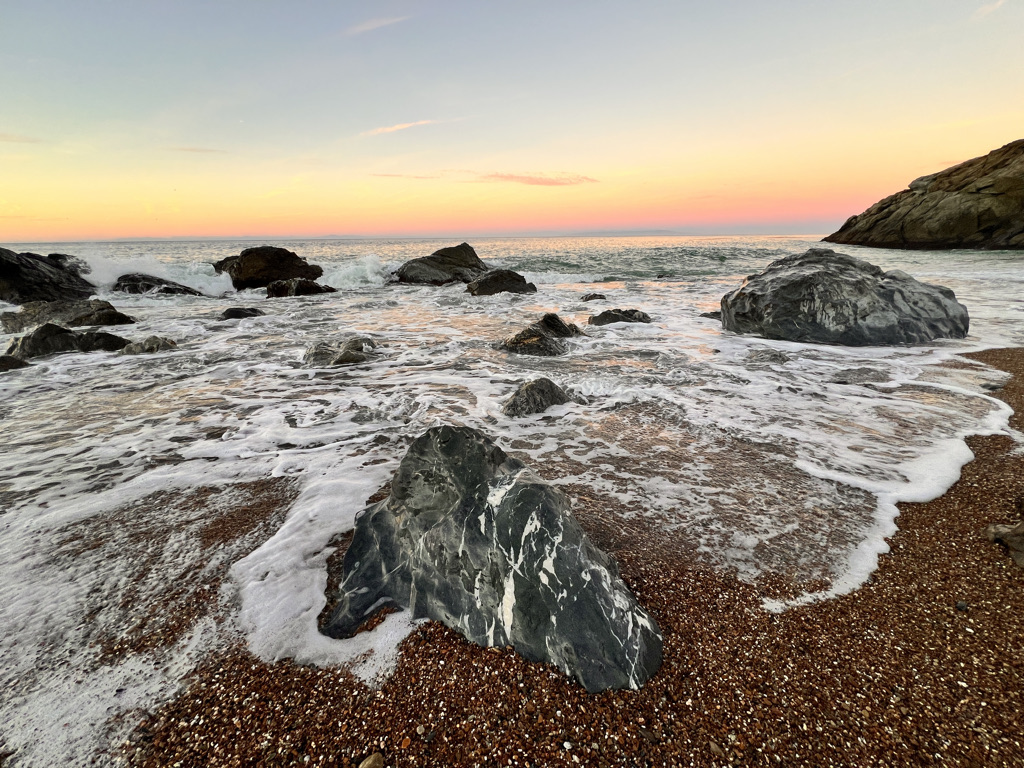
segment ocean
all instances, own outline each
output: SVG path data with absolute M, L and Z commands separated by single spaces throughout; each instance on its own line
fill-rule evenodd
M 990 395 L 1004 375 L 956 356 L 976 349 L 1024 345 L 1024 254 L 1007 252 L 907 252 L 841 246 L 836 249 L 953 289 L 971 313 L 970 337 L 911 347 L 853 348 L 799 344 L 730 334 L 704 313 L 718 308 L 720 297 L 775 259 L 819 245 L 817 237 L 474 238 L 471 243 L 486 263 L 516 270 L 538 285 L 537 294 L 472 297 L 461 284 L 439 287 L 388 284 L 388 274 L 402 262 L 457 243 L 453 240 L 270 240 L 325 268 L 321 281 L 338 289 L 333 295 L 267 300 L 262 290 L 237 291 L 210 264 L 257 241 L 18 243 L 13 250 L 69 253 L 87 261 L 99 294 L 138 323 L 106 329 L 136 341 L 155 334 L 176 340 L 175 351 L 136 357 L 102 353 L 57 355 L 0 377 L 0 625 L 0 689 L 29 674 L 58 639 L 83 623 L 86 596 L 130 567 L 115 557 L 54 558 L 55 543 L 72 526 L 168 493 L 292 477 L 299 494 L 277 533 L 231 567 L 225 590 L 238 634 L 259 657 L 322 664 L 350 663 L 370 683 L 393 665 L 396 645 L 412 626 L 400 613 L 354 640 L 331 640 L 317 633 L 331 536 L 351 528 L 366 499 L 389 480 L 411 439 L 437 423 L 463 424 L 482 430 L 573 498 L 586 493 L 621 519 L 640 518 L 676 541 L 682 556 L 753 582 L 772 575 L 802 586 L 796 598 L 764 600 L 772 611 L 849 592 L 869 578 L 898 523 L 897 501 L 926 501 L 945 492 L 971 457 L 966 436 L 1007 432 L 1008 407 Z M 0 714 L 28 739 L 32 729 L 91 745 L 104 726 L 94 707 L 116 712 L 144 708 L 167 694 L 201 651 L 225 640 L 216 630 L 201 625 L 184 641 L 173 662 L 136 660 L 114 669 L 89 664 L 87 647 L 61 651 L 66 672 L 0 699 Z M 547 311 L 586 329 L 563 358 L 516 356 L 494 346 Z M 500 410 L 520 382 L 544 375 L 586 400 L 513 421 Z M 356 334 L 371 336 L 382 346 L 368 364 L 317 370 L 302 363 L 307 346 Z M 146 272 L 198 288 L 210 297 L 134 296 L 111 292 L 114 279 L 127 272 Z M 609 307 L 643 309 L 653 323 L 586 327 L 587 317 Z M 262 317 L 220 322 L 218 315 L 229 306 L 259 306 Z M 127 680 L 134 686 L 131 703 L 118 698 Z M 581 302 L 589 291 L 606 294 L 606 301 Z M 136 600 L 160 599 L 142 590 Z

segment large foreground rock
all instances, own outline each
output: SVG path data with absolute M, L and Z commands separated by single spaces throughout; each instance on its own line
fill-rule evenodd
M 86 299 L 95 293 L 95 286 L 80 276 L 81 267 L 75 258 L 59 254 L 46 257 L 29 253 L 20 254 L 0 247 L 0 300 L 15 304 L 23 304 L 27 302 Z
M 127 339 L 105 332 L 93 332 L 77 333 L 61 326 L 48 323 L 27 334 L 12 341 L 6 353 L 24 360 L 32 358 L 67 352 L 119 351 L 130 343 Z
M 293 278 L 289 280 L 274 281 L 267 286 L 267 298 L 272 298 L 302 296 L 314 295 L 337 292 L 334 287 L 319 284 L 312 280 L 301 278 Z
M 498 345 L 499 349 L 517 353 L 541 356 L 557 356 L 568 352 L 568 345 L 561 339 L 584 335 L 577 325 L 566 323 L 555 313 L 547 313 L 530 326 L 507 338 Z
M 744 285 L 721 299 L 723 328 L 739 333 L 751 333 L 774 339 L 856 346 L 869 346 L 926 343 L 938 338 L 964 338 L 968 331 L 969 319 L 966 309 L 948 288 L 922 283 L 897 269 L 887 272 L 863 260 L 826 249 L 814 249 L 770 263 L 762 273 L 750 276 Z
M 549 407 L 570 402 L 583 402 L 578 398 L 574 397 L 545 376 L 531 381 L 524 382 L 503 405 L 502 412 L 510 418 L 518 418 L 524 416 L 543 412 Z
M 414 259 L 404 263 L 395 271 L 394 276 L 399 282 L 420 284 L 441 285 L 459 281 L 469 284 L 488 271 L 487 265 L 478 257 L 474 249 L 465 242 L 457 246 L 443 248 L 428 256 Z
M 380 606 L 391 604 L 409 609 L 415 618 L 428 617 L 456 629 L 472 642 L 489 647 L 511 645 L 527 659 L 548 661 L 579 680 L 588 691 L 640 687 L 660 666 L 662 640 L 655 622 L 619 578 L 614 560 L 592 545 L 571 513 L 567 497 L 503 451 L 481 432 L 465 427 L 433 427 L 414 441 L 394 476 L 388 498 L 365 509 L 357 518 L 354 536 L 343 562 L 344 575 L 338 606 L 324 632 L 336 637 L 350 636 Z
M 16 333 L 48 323 L 53 323 L 69 327 L 134 324 L 135 320 L 115 309 L 109 302 L 101 300 L 88 300 L 84 301 L 50 301 L 28 302 L 22 305 L 18 312 L 8 312 L 0 314 L 0 324 L 5 332 Z
M 1024 138 L 1008 144 L 985 155 L 911 182 L 908 189 L 887 197 L 860 214 L 852 217 L 836 232 L 824 239 L 828 242 L 890 248 L 923 249 L 969 248 L 974 249 L 1024 249 Z
M 535 284 L 529 282 L 521 275 L 511 270 L 501 269 L 494 269 L 487 272 L 467 285 L 467 292 L 475 296 L 488 296 L 503 292 L 518 293 L 522 294 L 533 293 L 537 291 Z
M 132 273 L 119 276 L 113 287 L 114 291 L 132 294 L 182 295 L 205 296 L 202 292 L 185 285 L 162 278 L 141 273 Z
M 237 256 L 228 257 L 212 265 L 217 273 L 225 272 L 231 277 L 234 288 L 238 290 L 265 287 L 275 281 L 296 278 L 303 278 L 314 281 L 323 275 L 323 269 L 319 266 L 310 264 L 293 252 L 283 248 L 271 246 L 260 246 L 245 249 Z

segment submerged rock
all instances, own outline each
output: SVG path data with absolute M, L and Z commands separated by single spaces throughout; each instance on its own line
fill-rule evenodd
M 1024 138 L 992 151 L 987 155 L 969 160 L 940 172 L 919 178 L 910 183 L 909 188 L 881 200 L 862 213 L 852 217 L 836 232 L 823 239 L 828 242 L 888 248 L 927 249 L 969 248 L 974 249 L 1024 249 Z
M 69 327 L 134 324 L 135 320 L 115 309 L 109 302 L 101 300 L 88 300 L 84 301 L 50 301 L 28 302 L 22 305 L 18 312 L 9 312 L 0 314 L 0 323 L 7 333 L 17 333 L 49 322 Z
M 261 309 L 253 307 L 232 307 L 224 310 L 220 316 L 220 320 L 240 319 L 261 316 L 265 314 Z
M 502 407 L 502 412 L 511 419 L 542 412 L 554 405 L 564 404 L 570 402 L 582 402 L 579 398 L 573 397 L 560 387 L 549 379 L 544 377 L 522 383 Z
M 583 302 L 588 302 L 598 300 L 606 300 L 607 298 L 604 294 L 596 293 L 587 293 L 582 296 L 580 300 Z
M 557 356 L 568 352 L 568 346 L 561 339 L 584 335 L 577 325 L 565 323 L 556 313 L 548 313 L 536 322 L 503 341 L 498 345 L 500 349 L 517 353 L 541 356 Z
M 590 542 L 571 513 L 569 499 L 477 431 L 466 427 L 433 427 L 414 441 L 394 476 L 389 497 L 368 507 L 357 518 L 353 539 L 344 558 L 338 606 L 324 631 L 332 637 L 348 637 L 375 611 L 388 604 L 409 609 L 414 618 L 431 618 L 454 628 L 472 642 L 489 647 L 511 645 L 527 659 L 551 662 L 592 692 L 613 688 L 639 688 L 660 666 L 662 640 L 655 620 L 642 608 L 619 577 L 615 562 Z
M 56 254 L 51 258 L 29 253 L 20 254 L 0 247 L 0 300 L 18 305 L 34 301 L 47 301 L 86 299 L 95 293 L 95 286 L 80 276 L 81 262 L 73 257 Z
M 361 336 L 350 338 L 341 342 L 329 343 L 323 342 L 315 344 L 308 348 L 303 359 L 306 364 L 316 367 L 328 367 L 342 365 L 363 363 L 370 360 L 373 352 L 378 346 L 376 341 L 368 337 Z
M 48 322 L 28 334 L 13 340 L 6 353 L 22 359 L 38 357 L 67 352 L 117 351 L 129 344 L 128 340 L 106 332 L 93 332 L 77 333 L 68 329 Z
M 161 295 L 183 295 L 204 296 L 202 292 L 182 284 L 162 278 L 140 273 L 131 273 L 119 276 L 114 285 L 112 290 L 132 294 L 144 294 L 151 293 Z
M 310 264 L 295 253 L 283 248 L 271 246 L 259 246 L 245 249 L 237 256 L 231 256 L 213 264 L 216 273 L 226 272 L 231 278 L 234 288 L 238 290 L 265 287 L 274 281 L 301 278 L 315 280 L 322 276 L 324 270 L 319 266 Z
M 19 358 L 12 355 L 5 354 L 0 356 L 0 372 L 4 372 L 29 366 L 29 363 Z
M 474 249 L 465 242 L 457 246 L 442 248 L 431 255 L 407 261 L 398 268 L 394 274 L 398 282 L 420 284 L 441 285 L 458 281 L 469 283 L 478 278 L 488 271 L 487 265 L 478 257 Z
M 588 321 L 589 325 L 600 326 L 618 322 L 639 323 L 650 323 L 651 319 L 647 314 L 639 310 L 633 309 L 622 309 L 617 308 L 604 311 L 595 316 L 589 317 Z
M 502 292 L 521 293 L 519 294 L 534 293 L 538 290 L 535 285 L 526 281 L 523 276 L 513 271 L 504 269 L 495 269 L 487 272 L 467 285 L 467 292 L 475 296 L 483 296 L 492 295 Z
M 335 288 L 325 285 L 321 285 L 312 280 L 301 278 L 293 278 L 289 280 L 280 280 L 272 282 L 267 286 L 267 298 L 303 296 L 337 292 Z
M 146 337 L 145 341 L 129 343 L 120 350 L 120 354 L 125 355 L 129 355 L 150 354 L 177 349 L 177 344 L 172 340 L 167 338 L 155 336 Z
M 968 331 L 969 319 L 966 309 L 948 288 L 922 283 L 897 269 L 887 272 L 863 260 L 826 249 L 814 248 L 803 254 L 791 256 L 773 262 L 760 274 L 750 276 L 744 285 L 721 299 L 723 328 L 738 333 L 753 333 L 772 339 L 857 346 L 927 343 L 938 338 L 964 338 Z

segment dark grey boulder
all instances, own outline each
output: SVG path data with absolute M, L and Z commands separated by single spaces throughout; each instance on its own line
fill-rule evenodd
M 0 355 L 0 372 L 4 372 L 30 366 L 29 363 L 15 356 L 6 354 L 4 355 Z
M 274 281 L 301 278 L 315 280 L 322 276 L 323 268 L 317 265 L 312 265 L 292 251 L 274 246 L 260 246 L 245 249 L 237 256 L 231 256 L 213 264 L 216 273 L 226 272 L 231 278 L 234 289 L 238 290 L 265 287 Z
M 588 302 L 598 300 L 606 300 L 607 298 L 604 294 L 596 293 L 587 293 L 582 296 L 580 300 L 584 302 Z
M 1006 546 L 1013 561 L 1020 567 L 1024 569 L 1024 521 L 1016 523 L 1006 524 L 994 524 L 987 526 L 986 535 L 991 542 L 1002 544 Z
M 73 257 L 51 258 L 29 253 L 20 254 L 0 247 L 0 300 L 15 304 L 22 304 L 32 301 L 48 301 L 86 299 L 95 293 L 95 286 L 79 275 L 78 261 Z
M 470 641 L 485 646 L 511 646 L 526 659 L 549 662 L 575 678 L 589 691 L 641 687 L 660 667 L 662 640 L 656 623 L 620 579 L 615 561 L 591 543 L 571 513 L 569 499 L 478 431 L 465 427 L 434 426 L 413 442 L 393 478 L 389 497 L 365 509 L 357 518 L 354 535 L 343 561 L 343 575 L 336 609 L 323 632 L 333 637 L 348 637 L 381 606 L 394 605 L 410 610 L 414 618 L 431 618 L 459 631 Z
M 511 419 L 543 412 L 549 407 L 570 402 L 582 402 L 582 400 L 571 395 L 549 379 L 544 377 L 524 382 L 503 405 L 502 412 Z
M 638 323 L 650 323 L 651 319 L 647 314 L 639 310 L 633 309 L 622 309 L 616 308 L 603 311 L 597 315 L 589 317 L 588 324 L 596 326 L 601 326 L 619 322 Z
M 30 333 L 13 340 L 6 353 L 22 359 L 32 358 L 67 352 L 118 351 L 129 344 L 128 340 L 110 333 L 93 331 L 78 333 L 48 322 Z
M 307 349 L 303 359 L 304 363 L 316 367 L 329 367 L 342 365 L 363 363 L 371 360 L 373 351 L 378 347 L 378 343 L 373 339 L 365 336 L 359 336 L 332 343 L 322 342 L 314 344 Z
M 22 305 L 18 312 L 9 312 L 0 314 L 0 323 L 7 333 L 17 333 L 49 322 L 67 327 L 134 324 L 135 320 L 115 309 L 109 302 L 95 299 L 82 301 L 50 301 L 28 302 Z
M 336 289 L 330 286 L 319 284 L 312 280 L 301 278 L 293 278 L 289 280 L 274 281 L 267 286 L 267 298 L 291 297 L 323 294 L 336 292 Z
M 774 339 L 855 346 L 867 346 L 926 343 L 938 338 L 964 338 L 968 332 L 969 322 L 968 313 L 949 288 L 919 282 L 899 269 L 887 272 L 863 260 L 827 249 L 814 248 L 803 254 L 786 257 L 770 264 L 763 272 L 749 277 L 743 286 L 724 296 L 721 301 L 723 328 L 738 333 L 751 333 Z
M 232 307 L 224 310 L 220 316 L 220 320 L 240 319 L 261 316 L 265 314 L 261 309 L 253 307 Z
M 474 249 L 465 242 L 459 245 L 440 249 L 431 255 L 411 260 L 401 265 L 394 274 L 396 280 L 403 283 L 441 285 L 459 281 L 469 283 L 481 276 L 488 270 L 487 266 L 477 255 Z
M 565 323 L 556 313 L 547 313 L 539 320 L 500 343 L 497 348 L 517 353 L 541 356 L 556 356 L 568 353 L 568 345 L 561 339 L 585 335 L 576 325 Z
M 712 311 L 699 313 L 699 317 L 711 319 L 721 321 L 722 317 L 722 313 L 720 309 Z
M 119 276 L 113 287 L 114 291 L 132 294 L 182 295 L 205 296 L 202 292 L 185 285 L 159 277 L 138 273 L 132 273 Z
M 535 293 L 537 289 L 535 285 L 526 281 L 523 276 L 513 271 L 504 269 L 494 269 L 488 271 L 467 285 L 467 292 L 475 296 L 486 296 L 504 292 L 524 294 L 529 293 Z
M 120 350 L 120 354 L 127 355 L 152 354 L 165 351 L 171 351 L 177 349 L 177 344 L 173 340 L 163 337 L 153 335 L 140 342 L 133 342 L 126 345 Z

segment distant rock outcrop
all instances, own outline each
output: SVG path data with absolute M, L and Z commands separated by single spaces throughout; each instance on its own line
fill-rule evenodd
M 46 301 L 86 299 L 95 293 L 95 286 L 83 278 L 80 273 L 86 267 L 76 258 L 56 253 L 49 257 L 28 253 L 17 253 L 0 247 L 0 300 L 15 304 L 22 304 L 33 301 Z
M 570 402 L 582 402 L 582 400 L 569 394 L 548 378 L 544 377 L 524 382 L 503 405 L 502 412 L 510 418 L 517 418 L 542 412 L 551 406 L 563 404 Z
M 490 270 L 471 282 L 467 286 L 467 292 L 475 296 L 485 296 L 492 295 L 502 292 L 518 293 L 523 294 L 536 292 L 537 288 L 533 283 L 527 282 L 523 276 L 511 270 L 501 269 Z
M 926 343 L 938 338 L 964 338 L 968 331 L 969 319 L 966 309 L 948 288 L 922 283 L 897 269 L 887 272 L 863 260 L 826 249 L 817 248 L 770 263 L 761 274 L 749 276 L 744 285 L 721 299 L 723 328 L 738 333 L 751 333 L 774 339 L 856 346 L 867 346 Z
M 203 296 L 202 292 L 185 285 L 159 277 L 138 273 L 132 273 L 119 276 L 113 287 L 114 291 L 132 294 L 184 295 Z
M 624 309 L 614 308 L 602 312 L 597 315 L 588 318 L 588 324 L 596 326 L 601 326 L 619 322 L 636 323 L 651 323 L 651 319 L 649 315 L 637 309 Z
M 577 325 L 565 323 L 556 313 L 548 313 L 531 325 L 501 342 L 498 347 L 507 351 L 523 354 L 543 356 L 557 356 L 568 352 L 568 345 L 561 339 L 584 335 Z
M 7 354 L 23 359 L 38 357 L 67 352 L 119 351 L 130 343 L 127 339 L 105 332 L 93 332 L 78 333 L 52 323 L 47 323 L 28 334 L 13 340 L 8 349 Z
M 280 280 L 272 282 L 267 286 L 267 298 L 272 298 L 302 296 L 314 295 L 338 292 L 333 287 L 319 284 L 312 280 L 301 278 L 293 278 L 288 280 Z
M 460 281 L 468 284 L 488 271 L 488 267 L 477 255 L 474 249 L 467 242 L 456 246 L 443 248 L 426 257 L 422 257 L 405 262 L 395 271 L 394 276 L 399 282 L 419 284 L 441 285 Z
M 8 312 L 0 314 L 0 324 L 5 332 L 17 333 L 49 322 L 69 327 L 134 324 L 135 320 L 115 309 L 109 302 L 101 300 L 86 300 L 84 301 L 50 301 L 28 302 L 22 305 L 18 312 Z
M 919 178 L 911 182 L 908 189 L 887 197 L 860 214 L 852 217 L 836 232 L 823 239 L 827 242 L 899 249 L 1024 249 L 1024 138 L 997 149 L 982 157 L 972 159 L 937 173 Z
M 231 256 L 213 264 L 216 273 L 226 272 L 231 278 L 234 288 L 238 290 L 265 287 L 275 281 L 303 278 L 314 281 L 323 275 L 322 267 L 310 264 L 293 252 L 283 248 L 271 246 L 259 246 L 245 249 L 237 256 Z
M 343 560 L 343 576 L 336 609 L 323 631 L 333 637 L 348 637 L 380 608 L 390 604 L 410 610 L 413 618 L 431 618 L 459 631 L 470 641 L 485 646 L 513 646 L 524 658 L 549 662 L 575 678 L 591 693 L 611 688 L 640 688 L 660 667 L 662 639 L 655 621 L 640 605 L 619 577 L 615 561 L 591 543 L 571 513 L 569 499 L 479 432 L 466 427 L 434 426 L 413 442 L 392 480 L 390 495 L 357 515 L 354 536 Z

